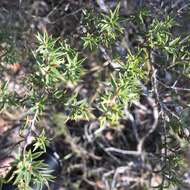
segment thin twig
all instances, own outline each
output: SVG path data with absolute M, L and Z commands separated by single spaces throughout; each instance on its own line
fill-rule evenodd
M 138 156 L 142 153 L 138 151 L 124 150 L 112 147 L 110 147 L 105 149 L 105 150 L 109 152 L 114 152 L 123 154 L 128 155 Z
M 169 86 L 165 84 L 159 80 L 157 78 L 158 83 L 159 83 L 165 87 L 166 88 L 179 91 L 186 91 L 190 92 L 190 88 L 189 88 L 175 87 L 175 85 Z

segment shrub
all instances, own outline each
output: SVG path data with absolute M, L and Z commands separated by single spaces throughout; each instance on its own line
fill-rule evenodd
M 41 171 L 47 169 L 43 162 L 34 160 L 42 154 L 25 150 L 29 138 L 35 134 L 36 146 L 41 148 L 43 153 L 45 149 L 47 139 L 44 132 L 37 136 L 37 124 L 40 119 L 47 110 L 53 112 L 57 107 L 62 106 L 65 121 L 63 121 L 64 125 L 68 120 L 84 120 L 88 122 L 96 120 L 101 128 L 112 127 L 121 127 L 123 119 L 130 119 L 126 110 L 130 110 L 133 105 L 144 95 L 155 99 L 157 108 L 160 112 L 159 116 L 163 135 L 162 149 L 165 151 L 163 156 L 160 151 L 161 162 L 163 167 L 160 172 L 162 174 L 163 180 L 160 188 L 161 190 L 167 181 L 169 185 L 178 182 L 176 170 L 183 166 L 181 154 L 177 155 L 170 150 L 172 145 L 166 140 L 170 138 L 178 139 L 182 151 L 182 140 L 188 132 L 187 127 L 183 127 L 184 119 L 175 121 L 178 117 L 174 112 L 168 113 L 170 110 L 162 98 L 161 89 L 174 91 L 174 94 L 169 91 L 172 101 L 177 105 L 178 91 L 190 91 L 188 89 L 167 84 L 159 78 L 159 72 L 166 70 L 170 71 L 173 77 L 178 74 L 188 80 L 190 75 L 189 55 L 189 36 L 176 36 L 172 33 L 175 28 L 179 27 L 177 22 L 174 17 L 162 15 L 154 15 L 146 9 L 140 10 L 137 14 L 123 18 L 120 17 L 120 4 L 113 10 L 111 10 L 107 13 L 100 13 L 94 10 L 83 10 L 82 17 L 82 26 L 85 32 L 81 34 L 82 40 L 80 44 L 80 49 L 75 48 L 70 45 L 69 39 L 56 38 L 46 32 L 36 34 L 36 48 L 32 50 L 32 57 L 33 65 L 29 74 L 25 76 L 25 80 L 24 85 L 28 88 L 24 96 L 20 95 L 15 92 L 10 93 L 8 87 L 8 82 L 2 82 L 0 92 L 0 102 L 2 111 L 10 107 L 27 109 L 25 127 L 19 130 L 24 134 L 25 147 L 16 161 L 17 165 L 15 171 L 10 179 L 11 180 L 16 176 L 15 183 L 19 189 L 29 189 L 30 181 L 36 182 L 48 184 L 48 181 L 53 180 L 52 176 Z M 137 25 L 139 32 L 134 34 L 137 39 L 135 46 L 127 46 L 123 56 L 121 49 L 117 50 L 116 45 L 122 46 L 122 41 L 125 34 L 125 27 L 131 24 Z M 92 83 L 89 90 L 96 93 L 92 96 L 84 95 L 80 89 L 85 83 L 85 77 L 90 73 L 95 73 L 94 77 L 97 83 Z M 92 70 L 86 52 L 103 56 L 101 63 L 96 69 Z M 15 46 L 10 46 L 1 60 L 2 63 L 11 64 L 16 61 L 9 58 L 10 53 L 16 60 L 20 53 L 11 53 Z M 149 135 L 154 132 L 156 127 L 152 127 L 141 139 L 138 151 L 143 151 L 144 142 Z M 33 115 L 32 119 L 28 121 L 29 116 Z M 179 132 L 182 132 L 182 138 L 179 137 Z M 0 40 L 4 40 L 3 36 Z M 167 117 L 169 121 L 165 121 Z M 26 135 L 23 133 L 27 131 Z

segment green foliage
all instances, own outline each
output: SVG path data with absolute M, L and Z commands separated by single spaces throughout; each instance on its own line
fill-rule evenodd
M 84 59 L 80 59 L 79 56 L 78 52 L 70 47 L 66 42 L 59 42 L 58 44 L 58 39 L 53 39 L 53 37 L 48 35 L 47 33 L 42 34 L 38 33 L 37 38 L 37 45 L 38 47 L 34 53 L 33 53 L 35 58 L 37 62 L 36 74 L 31 76 L 33 81 L 37 83 L 46 88 L 54 88 L 56 84 L 58 84 L 62 82 L 65 83 L 69 82 L 76 83 L 80 79 L 82 72 L 82 64 L 84 61 Z
M 138 54 L 134 55 L 129 52 L 127 59 L 127 63 L 126 64 L 122 64 L 122 68 L 124 72 L 124 74 L 131 78 L 131 80 L 134 79 L 144 79 L 145 77 L 145 71 L 143 67 L 143 56 L 141 55 L 141 51 L 139 51 Z
M 143 73 L 140 69 L 140 67 L 133 65 L 133 62 L 129 62 L 129 68 L 126 69 L 124 65 L 124 72 L 115 73 L 115 75 L 111 75 L 111 80 L 107 84 L 104 89 L 105 89 L 103 93 L 100 94 L 100 101 L 99 108 L 103 115 L 100 119 L 101 126 L 105 126 L 101 124 L 106 122 L 104 121 L 110 121 L 112 125 L 117 125 L 119 124 L 119 120 L 124 116 L 124 111 L 125 107 L 127 107 L 129 103 L 131 103 L 134 101 L 139 99 L 141 89 L 140 84 L 138 80 L 139 74 L 141 78 L 142 75 L 143 77 Z M 142 72 L 135 72 L 135 70 L 138 70 Z
M 104 45 L 107 47 L 111 45 L 115 40 L 117 40 L 119 34 L 123 33 L 123 29 L 120 25 L 119 23 L 120 21 L 119 11 L 120 5 L 119 5 L 112 11 L 111 9 L 107 15 L 102 13 L 103 14 L 98 14 L 97 16 L 95 12 L 82 11 L 84 12 L 84 17 L 85 27 L 89 30 L 86 35 L 82 39 L 84 42 L 83 47 L 84 45 L 84 48 L 88 47 L 92 50 L 94 48 L 98 47 L 98 45 Z M 93 29 L 92 33 L 90 28 L 93 28 L 94 30 Z M 91 23 L 91 25 L 88 24 Z
M 156 17 L 151 15 L 151 12 L 145 8 L 139 11 L 138 15 L 132 16 L 121 22 L 120 12 L 120 4 L 113 10 L 110 9 L 108 13 L 99 13 L 94 10 L 83 10 L 83 23 L 84 32 L 82 36 L 83 48 L 89 48 L 90 52 L 97 53 L 102 53 L 106 63 L 102 63 L 103 58 L 99 60 L 97 72 L 92 76 L 96 78 L 96 84 L 92 83 L 89 88 L 94 94 L 89 96 L 81 90 L 86 90 L 85 77 L 89 70 L 84 68 L 85 61 L 88 65 L 87 69 L 91 67 L 90 59 L 86 58 L 85 51 L 80 52 L 71 46 L 69 41 L 54 37 L 46 32 L 36 34 L 36 48 L 32 50 L 34 64 L 30 73 L 26 78 L 27 93 L 23 96 L 17 97 L 16 94 L 10 93 L 8 89 L 8 82 L 2 83 L 0 87 L 0 110 L 5 109 L 9 106 L 18 106 L 29 110 L 29 115 L 34 117 L 30 123 L 26 118 L 25 129 L 31 132 L 45 112 L 55 113 L 57 107 L 61 108 L 61 114 L 55 114 L 54 120 L 59 123 L 59 130 L 66 135 L 67 130 L 65 125 L 68 120 L 94 120 L 98 121 L 100 127 L 112 126 L 119 127 L 121 119 L 126 118 L 125 111 L 134 101 L 137 101 L 142 93 L 142 83 L 146 85 L 147 80 L 153 87 L 154 85 L 148 77 L 153 75 L 152 71 L 156 68 L 178 68 L 180 73 L 188 77 L 190 76 L 190 70 L 189 57 L 190 59 L 189 45 L 190 37 L 173 36 L 172 29 L 177 26 L 175 19 L 170 16 Z M 31 183 L 38 184 L 41 188 L 44 183 L 48 186 L 48 181 L 52 181 L 51 171 L 49 171 L 46 164 L 39 160 L 40 156 L 46 151 L 46 146 L 49 142 L 43 129 L 41 134 L 35 138 L 34 151 L 23 151 L 16 160 L 15 165 L 16 169 L 9 181 L 16 178 L 15 183 L 21 190 L 30 189 Z M 138 24 L 139 29 L 138 38 L 140 39 L 135 47 L 125 46 L 126 54 L 123 56 L 116 56 L 115 51 L 116 41 L 120 46 L 125 39 L 123 25 L 130 23 L 134 25 Z M 182 159 L 174 154 L 165 155 L 165 164 L 162 170 L 163 176 L 174 183 L 178 183 L 176 171 L 180 169 L 180 166 L 183 166 Z M 184 128 L 188 128 L 186 120 L 183 117 L 177 122 L 171 119 L 168 135 L 180 133 L 184 133 Z M 13 52 L 16 46 L 14 44 L 7 48 L 1 62 L 15 63 L 20 55 L 17 51 Z M 164 57 L 164 64 L 159 60 L 154 63 L 151 56 L 155 52 Z M 4 33 L 0 35 L 0 43 L 3 38 Z M 117 64 L 117 69 L 112 65 Z M 174 135 L 177 140 L 179 135 Z M 150 20 L 148 25 L 146 19 Z M 40 152 L 33 152 L 40 149 Z
M 97 25 L 100 30 L 100 35 L 104 36 L 101 38 L 107 47 L 108 45 L 112 40 L 116 40 L 116 38 L 117 34 L 122 33 L 123 30 L 119 24 L 119 9 L 120 5 L 118 5 L 113 12 L 111 9 L 108 15 L 106 15 L 102 14 L 102 19 L 100 19 L 98 25 Z
M 135 19 L 140 22 L 137 22 L 141 25 L 142 24 L 145 28 L 145 21 L 149 16 L 150 18 L 151 12 L 150 14 L 150 10 L 145 7 L 141 9 L 140 10 L 138 14 Z
M 102 114 L 99 118 L 100 122 L 100 126 L 105 126 L 105 124 L 110 122 L 113 125 L 118 125 L 120 120 L 124 114 L 124 108 L 133 101 L 138 99 L 141 89 L 139 81 L 145 79 L 145 71 L 143 65 L 143 57 L 140 50 L 137 54 L 132 54 L 128 49 L 128 56 L 126 56 L 125 61 L 121 61 L 119 56 L 116 61 L 120 66 L 120 70 L 111 74 L 111 79 L 107 81 L 103 84 L 104 88 L 99 94 L 97 101 L 98 108 Z M 100 45 L 109 48 L 115 41 L 119 39 L 123 32 L 123 28 L 120 24 L 121 19 L 119 15 L 120 4 L 114 10 L 110 10 L 108 14 L 97 14 L 92 11 L 84 11 L 84 20 L 85 26 L 87 30 L 86 36 L 82 38 L 84 42 L 84 48 L 88 47 L 92 50 L 93 49 L 97 49 Z M 95 29 L 92 32 L 91 28 Z M 91 24 L 89 27 L 89 23 Z
M 35 151 L 40 148 L 42 150 L 45 152 L 46 152 L 46 147 L 49 143 L 49 141 L 45 134 L 45 132 L 46 131 L 42 130 L 41 134 L 35 138 L 34 148 L 33 151 Z
M 77 99 L 77 94 L 74 94 L 73 96 L 69 98 L 69 99 L 65 104 L 65 105 L 67 109 L 68 113 L 66 121 L 70 119 L 72 120 L 76 120 L 83 119 L 89 120 L 90 116 L 91 118 L 90 110 L 90 106 L 89 108 L 88 103 L 86 99 L 78 100 Z
M 44 153 L 43 151 L 39 152 L 33 152 L 30 150 L 26 152 L 22 155 L 19 155 L 17 159 L 14 164 L 14 165 L 16 168 L 9 180 L 6 182 L 9 182 L 13 180 L 14 178 L 14 184 L 18 186 L 19 190 L 27 190 L 32 189 L 31 186 L 33 184 L 37 185 L 41 190 L 44 184 L 48 186 L 48 182 L 53 180 L 53 176 L 51 174 L 52 171 L 48 168 L 47 164 L 43 163 L 43 161 L 42 160 L 38 160 L 40 156 Z
M 99 110 L 103 113 L 101 117 L 100 118 L 100 126 L 103 127 L 106 125 L 106 122 L 110 122 L 113 126 L 114 125 L 118 124 L 120 118 L 121 118 L 123 110 L 123 108 L 122 104 L 120 104 L 116 94 L 115 95 L 114 91 L 105 91 L 104 93 L 100 95 L 99 106 Z
M 164 48 L 167 44 L 169 42 L 171 35 L 170 30 L 174 25 L 175 23 L 172 17 L 167 16 L 163 21 L 161 21 L 155 18 L 150 26 L 148 34 L 149 43 L 148 41 L 150 47 L 152 48 L 156 47 L 160 48 Z
M 83 47 L 84 45 L 84 49 L 85 48 L 89 47 L 90 49 L 91 50 L 92 50 L 98 46 L 100 40 L 99 37 L 92 35 L 94 34 L 86 33 L 88 34 L 81 39 L 84 41 Z

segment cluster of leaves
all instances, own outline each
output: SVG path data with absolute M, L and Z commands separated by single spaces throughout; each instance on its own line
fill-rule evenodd
M 86 34 L 82 39 L 84 42 L 84 48 L 89 47 L 91 50 L 98 47 L 99 45 L 103 45 L 107 47 L 111 45 L 118 37 L 119 34 L 123 33 L 123 29 L 119 23 L 120 22 L 119 9 L 120 5 L 118 5 L 113 12 L 111 9 L 108 14 L 97 14 L 95 11 L 91 10 L 90 11 L 86 10 L 83 11 L 84 15 L 84 20 L 83 18 L 84 25 L 85 31 L 86 29 Z
M 143 67 L 143 63 L 140 56 L 138 55 L 134 55 L 129 52 L 129 53 L 126 59 L 126 62 L 121 62 L 120 65 L 121 66 L 119 70 L 111 74 L 111 78 L 110 81 L 107 81 L 103 93 L 100 93 L 99 109 L 103 114 L 100 118 L 100 122 L 103 127 L 106 121 L 110 121 L 112 125 L 117 125 L 119 124 L 119 120 L 124 117 L 124 111 L 126 107 L 127 109 L 128 104 L 133 102 L 134 101 L 139 99 L 141 92 L 140 80 L 143 80 L 145 77 L 145 72 Z
M 13 162 L 12 166 L 13 168 L 8 176 L 10 177 L 6 179 L 5 178 L 4 183 L 10 183 L 17 186 L 19 190 L 32 190 L 33 188 L 34 187 L 38 189 L 42 189 L 45 184 L 48 188 L 49 184 L 48 183 L 53 181 L 54 180 L 54 176 L 52 176 L 52 172 L 49 168 L 49 167 L 42 159 L 43 156 L 46 151 L 46 147 L 49 143 L 49 141 L 45 135 L 45 131 L 43 130 L 41 134 L 37 137 L 35 139 L 34 144 L 24 149 L 24 151 L 16 156 L 16 160 Z
M 140 81 L 145 79 L 145 73 L 144 64 L 142 61 L 141 52 L 140 50 L 135 54 L 128 50 L 128 56 L 127 54 L 123 60 L 121 56 L 119 56 L 112 54 L 110 57 L 115 57 L 112 62 L 117 64 L 119 68 L 114 71 L 110 71 L 109 76 L 104 82 L 100 81 L 103 87 L 100 91 L 97 98 L 96 106 L 102 114 L 99 118 L 100 126 L 105 126 L 105 124 L 118 125 L 121 118 L 124 117 L 124 109 L 133 101 L 138 99 L 141 92 Z M 119 12 L 120 4 L 112 11 L 111 9 L 106 15 L 105 13 L 99 14 L 96 13 L 92 10 L 84 11 L 84 19 L 85 35 L 82 39 L 84 48 L 88 48 L 91 50 L 96 49 L 100 49 L 104 46 L 107 52 L 112 47 L 114 43 L 122 38 L 123 34 L 123 28 L 121 24 L 121 17 L 119 16 Z M 110 60 L 109 55 L 105 55 L 108 57 L 108 63 Z M 104 50 L 103 48 L 103 53 L 105 53 Z
M 84 59 L 79 59 L 79 53 L 77 52 L 73 49 L 65 42 L 58 41 L 58 39 L 53 39 L 53 37 L 47 35 L 49 34 L 45 33 L 43 35 L 39 33 L 37 36 L 37 45 L 38 47 L 34 53 L 35 60 L 37 61 L 37 67 L 36 69 L 37 71 L 35 75 L 33 75 L 33 79 L 36 79 L 40 85 L 46 88 L 51 88 L 55 87 L 54 85 L 61 82 L 65 83 L 72 82 L 70 83 L 75 83 L 79 80 L 82 73 L 82 64 L 84 61 Z
M 38 33 L 36 37 L 37 41 L 37 49 L 33 53 L 36 63 L 34 67 L 35 73 L 30 74 L 27 78 L 27 85 L 31 91 L 29 98 L 33 102 L 41 102 L 43 107 L 48 104 L 49 105 L 59 104 L 59 106 L 61 102 L 65 107 L 66 112 L 68 116 L 66 118 L 74 119 L 78 118 L 82 115 L 84 115 L 83 111 L 79 110 L 85 110 L 84 101 L 78 101 L 78 92 L 73 92 L 73 90 L 77 84 L 81 81 L 81 77 L 84 72 L 83 64 L 85 59 L 80 57 L 79 53 L 73 48 L 65 41 L 61 41 L 61 39 L 55 39 L 51 36 L 46 33 L 42 34 Z
M 39 160 L 40 156 L 44 154 L 44 151 L 39 152 L 33 152 L 30 150 L 26 152 L 21 156 L 16 159 L 15 164 L 16 168 L 12 175 L 7 182 L 10 182 L 15 177 L 13 185 L 14 184 L 15 186 L 16 184 L 19 189 L 26 190 L 33 189 L 31 186 L 35 185 L 39 189 L 43 189 L 41 188 L 45 185 L 48 186 L 48 182 L 53 181 L 54 177 L 51 174 L 52 171 L 50 170 L 49 169 L 47 164 L 42 161 L 44 160 Z

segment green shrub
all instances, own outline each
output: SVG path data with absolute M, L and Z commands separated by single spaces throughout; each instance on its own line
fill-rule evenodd
M 93 10 L 83 10 L 83 26 L 86 32 L 82 36 L 82 52 L 70 46 L 69 41 L 59 38 L 55 38 L 47 33 L 38 33 L 36 36 L 36 49 L 32 50 L 34 63 L 31 73 L 26 76 L 25 84 L 28 90 L 25 96 L 20 96 L 16 93 L 9 93 L 7 88 L 8 82 L 2 82 L 0 92 L 0 98 L 1 110 L 6 109 L 10 106 L 15 107 L 19 107 L 28 109 L 30 114 L 34 116 L 31 122 L 26 122 L 25 127 L 29 132 L 26 138 L 31 135 L 32 131 L 36 131 L 36 126 L 43 113 L 46 112 L 46 108 L 53 112 L 57 106 L 62 105 L 65 119 L 64 124 L 69 120 L 77 120 L 82 119 L 87 121 L 94 120 L 98 121 L 100 127 L 121 127 L 121 119 L 126 118 L 125 109 L 129 108 L 136 100 L 137 102 L 143 93 L 143 85 L 147 85 L 148 81 L 154 88 L 157 84 L 149 78 L 155 74 L 159 67 L 172 68 L 178 68 L 180 73 L 188 77 L 190 76 L 189 53 L 189 37 L 175 36 L 172 34 L 172 30 L 177 24 L 171 16 L 157 17 L 152 17 L 150 12 L 143 8 L 137 15 L 130 16 L 126 19 L 121 19 L 119 15 L 119 5 L 112 11 L 110 10 L 108 14 L 102 13 L 100 14 Z M 24 150 L 18 158 L 16 162 L 16 169 L 11 179 L 16 176 L 15 184 L 21 189 L 29 189 L 30 181 L 39 182 L 41 187 L 44 182 L 46 184 L 54 178 L 50 175 L 41 171 L 47 169 L 42 161 L 34 161 L 41 153 L 36 153 Z M 86 97 L 82 96 L 79 87 L 85 83 L 85 77 L 89 71 L 84 67 L 88 64 L 88 57 L 84 57 L 86 49 L 91 53 L 102 53 L 107 63 L 99 66 L 96 77 L 96 85 L 90 87 L 96 92 L 94 97 Z M 124 34 L 124 26 L 130 23 L 138 24 L 141 32 L 138 35 L 139 41 L 136 47 L 128 47 L 124 58 L 115 53 L 113 49 L 117 41 L 120 45 Z M 171 154 L 165 160 L 166 166 L 163 170 L 163 175 L 166 179 L 170 175 L 167 171 L 172 173 L 171 183 L 176 182 L 176 177 L 174 172 L 170 165 L 174 164 L 176 169 L 181 163 L 181 158 L 175 158 L 175 155 Z M 46 138 L 44 132 L 37 138 L 36 147 L 42 148 L 42 154 L 45 150 Z M 153 63 L 152 56 L 152 52 L 157 52 L 165 57 L 164 63 L 160 62 Z M 159 102 L 159 98 L 158 89 L 154 89 L 155 91 L 151 92 L 156 98 L 161 112 L 163 112 L 162 103 Z M 8 56 L 1 61 L 11 62 Z M 171 128 L 175 133 L 176 131 L 171 127 L 165 131 L 170 134 Z M 150 18 L 150 23 L 146 26 L 146 18 Z M 7 56 L 12 49 L 8 48 Z M 105 77 L 102 80 L 101 76 L 103 72 Z M 166 84 L 165 88 L 170 88 Z M 98 117 L 96 111 L 100 113 Z M 172 124 L 168 121 L 168 125 Z

